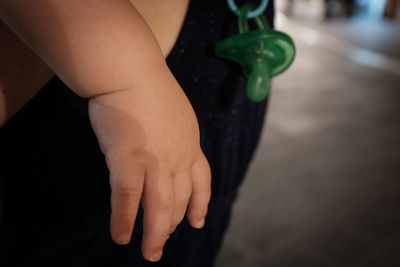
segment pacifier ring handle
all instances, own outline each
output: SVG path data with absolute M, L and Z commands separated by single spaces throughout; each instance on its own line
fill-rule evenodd
M 249 22 L 247 15 L 250 11 L 250 10 L 254 9 L 254 5 L 250 3 L 247 3 L 242 6 L 238 11 L 238 25 L 239 33 L 242 33 L 249 32 L 250 29 Z M 254 18 L 255 22 L 259 29 L 268 29 L 269 27 L 268 23 L 264 15 L 260 15 Z
M 265 10 L 268 4 L 268 0 L 261 0 L 261 2 L 259 6 L 253 10 L 249 11 L 247 15 L 248 20 L 249 19 L 254 18 L 262 14 Z M 234 0 L 227 0 L 227 3 L 232 12 L 233 12 L 238 15 L 239 9 L 235 3 Z

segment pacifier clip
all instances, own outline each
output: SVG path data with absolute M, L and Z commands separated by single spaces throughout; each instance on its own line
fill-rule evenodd
M 290 66 L 294 59 L 295 55 L 295 46 L 293 40 L 286 34 L 282 32 L 270 29 L 263 13 L 267 6 L 268 0 L 263 0 L 257 9 L 253 4 L 248 3 L 239 8 L 235 5 L 234 0 L 227 0 L 228 5 L 233 12 L 238 15 L 238 34 L 227 38 L 217 42 L 215 46 L 215 52 L 218 57 L 235 61 L 241 65 L 244 74 L 248 79 L 246 88 L 247 94 L 250 100 L 256 102 L 262 101 L 269 95 L 271 87 L 271 78 L 283 72 Z M 249 19 L 254 19 L 258 29 L 256 30 L 250 30 Z

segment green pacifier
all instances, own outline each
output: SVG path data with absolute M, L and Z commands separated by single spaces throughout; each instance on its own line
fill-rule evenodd
M 291 38 L 285 33 L 269 29 L 265 16 L 261 14 L 253 18 L 260 29 L 249 31 L 248 13 L 255 7 L 251 4 L 244 4 L 238 11 L 238 20 L 239 34 L 220 41 L 215 45 L 215 52 L 218 57 L 231 60 L 239 63 L 242 67 L 244 74 L 248 79 L 247 86 L 247 94 L 250 100 L 257 102 L 264 100 L 269 94 L 271 86 L 271 78 L 285 71 L 290 66 L 294 59 L 295 55 L 295 46 Z

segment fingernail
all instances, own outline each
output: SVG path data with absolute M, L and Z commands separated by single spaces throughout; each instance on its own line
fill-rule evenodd
M 154 255 L 150 257 L 150 261 L 155 262 L 160 260 L 162 255 L 162 251 L 160 251 L 158 252 L 154 254 L 152 254 Z
M 170 237 L 170 236 L 169 234 L 166 238 L 167 241 Z
M 203 227 L 205 223 L 204 219 L 199 221 L 195 224 L 196 229 L 197 228 L 202 228 Z
M 119 235 L 118 237 L 116 237 L 118 244 L 125 245 L 129 243 L 131 238 L 131 235 L 129 234 L 123 234 Z

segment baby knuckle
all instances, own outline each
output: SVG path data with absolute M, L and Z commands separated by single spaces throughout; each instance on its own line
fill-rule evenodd
M 170 202 L 161 202 L 163 203 L 159 203 L 158 207 L 157 205 L 158 212 L 163 213 L 163 214 L 172 212 L 173 208 L 173 204 Z
M 197 188 L 196 193 L 202 195 L 206 195 L 210 193 L 211 191 L 211 183 L 207 182 L 208 183 L 205 183 L 201 185 Z
M 188 202 L 189 201 L 183 201 L 179 202 L 175 204 L 175 208 L 176 210 L 181 212 L 185 210 L 187 208 Z
M 142 190 L 140 187 L 136 186 L 128 186 L 124 184 L 117 184 L 116 186 L 112 187 L 113 194 L 114 193 L 116 193 L 122 196 L 134 196 L 141 195 Z

